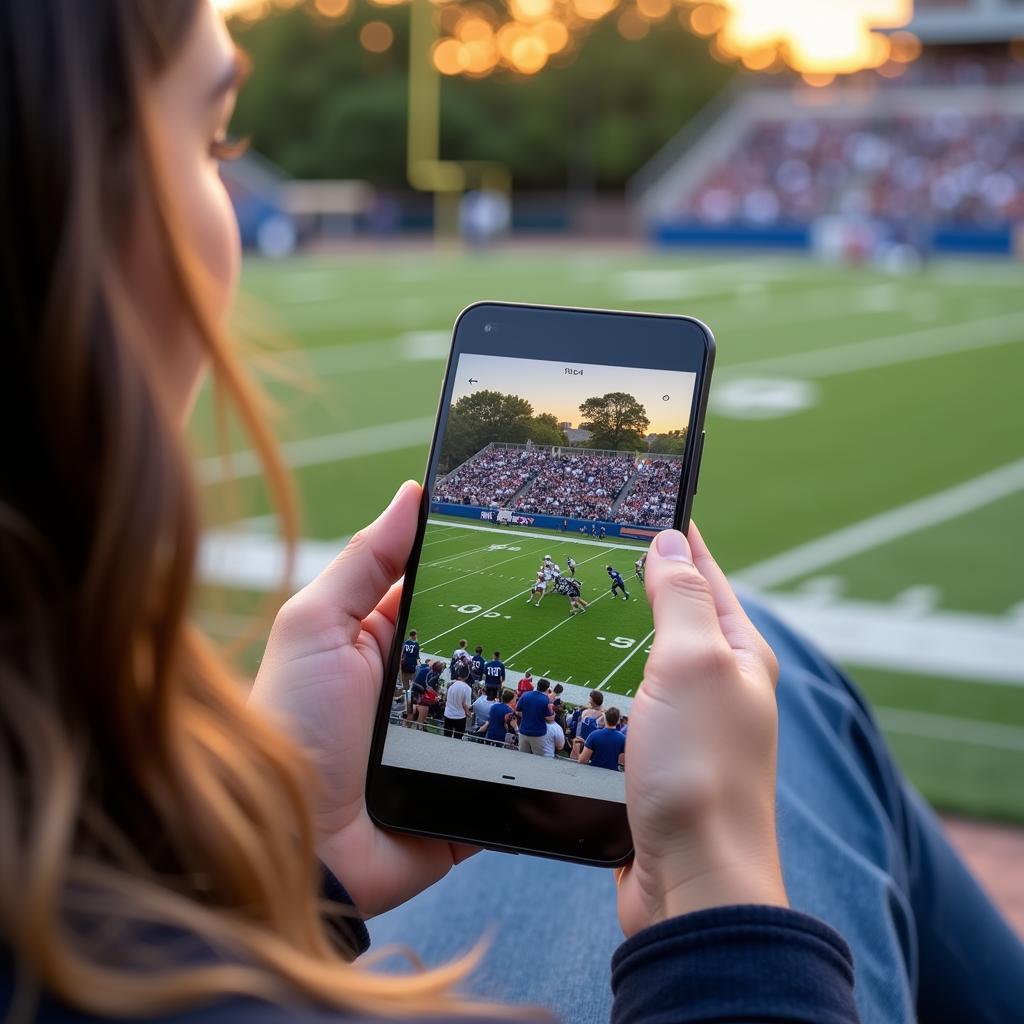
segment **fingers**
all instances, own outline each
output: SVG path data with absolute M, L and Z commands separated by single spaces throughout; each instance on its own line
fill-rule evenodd
M 687 538 L 676 530 L 665 530 L 657 535 L 651 545 L 647 561 L 645 586 L 652 609 L 656 634 L 662 638 L 685 630 L 688 639 L 700 638 L 708 642 L 720 641 L 722 637 L 714 602 L 708 583 L 696 568 Z
M 363 620 L 373 612 L 394 583 L 403 575 L 415 536 L 422 492 L 416 483 L 409 481 L 401 487 L 390 504 L 375 521 L 357 533 L 332 563 L 305 589 L 303 601 L 325 605 L 341 615 L 341 624 L 352 639 L 358 632 Z
M 710 552 L 696 524 L 691 522 L 688 538 L 695 566 L 709 585 L 722 632 L 739 659 L 744 663 L 749 659 L 767 670 L 774 686 L 778 676 L 778 665 L 774 653 L 750 620 L 725 575 Z
M 652 671 L 657 672 L 663 657 L 666 665 L 702 664 L 707 673 L 714 674 L 727 669 L 730 662 L 749 672 L 767 673 L 774 681 L 778 674 L 773 653 L 750 621 L 695 526 L 691 526 L 690 540 L 677 531 L 669 530 L 659 533 L 651 546 L 647 564 L 647 592 L 653 609 L 656 638 L 651 654 L 654 664 Z
M 392 585 L 376 607 L 363 621 L 363 628 L 373 637 L 383 657 L 386 657 L 392 642 L 403 589 L 403 580 Z

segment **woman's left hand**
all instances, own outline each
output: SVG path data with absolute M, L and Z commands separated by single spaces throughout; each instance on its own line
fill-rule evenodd
M 386 832 L 372 823 L 365 804 L 365 786 L 372 732 L 401 596 L 401 578 L 415 537 L 421 494 L 419 485 L 407 481 L 377 520 L 359 532 L 320 576 L 286 602 L 276 619 L 249 702 L 277 717 L 313 761 L 319 773 L 320 787 L 313 807 L 319 857 L 342 883 L 363 915 L 370 917 L 395 907 L 443 877 L 453 866 L 476 851 L 471 847 Z

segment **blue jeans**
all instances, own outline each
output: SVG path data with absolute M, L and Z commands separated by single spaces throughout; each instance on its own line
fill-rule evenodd
M 902 777 L 865 702 L 850 680 L 810 645 L 755 602 L 743 602 L 780 661 L 779 712 L 778 830 L 786 885 L 792 906 L 820 917 L 839 931 L 852 948 L 856 964 L 856 1000 L 863 1024 L 1005 1024 L 1024 1020 L 1024 948 L 951 848 L 935 816 Z M 369 923 L 375 949 L 391 942 L 413 948 L 430 965 L 441 963 L 467 951 L 488 931 L 491 949 L 466 986 L 469 991 L 502 1001 L 546 1005 L 569 1024 L 607 1021 L 610 1015 L 609 960 L 620 939 L 612 874 L 604 870 L 484 852 L 454 870 L 447 878 L 405 905 Z

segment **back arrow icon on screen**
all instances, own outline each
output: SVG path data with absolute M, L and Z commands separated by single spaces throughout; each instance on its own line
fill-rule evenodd
M 470 377 L 469 382 L 472 385 L 479 382 L 477 379 L 471 378 Z

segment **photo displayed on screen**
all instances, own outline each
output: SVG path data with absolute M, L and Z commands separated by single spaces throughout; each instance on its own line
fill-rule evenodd
M 695 383 L 694 373 L 466 354 L 459 359 L 402 654 L 382 761 L 391 766 L 623 802 L 629 711 L 654 634 L 644 587 L 644 559 L 651 536 L 673 524 Z

